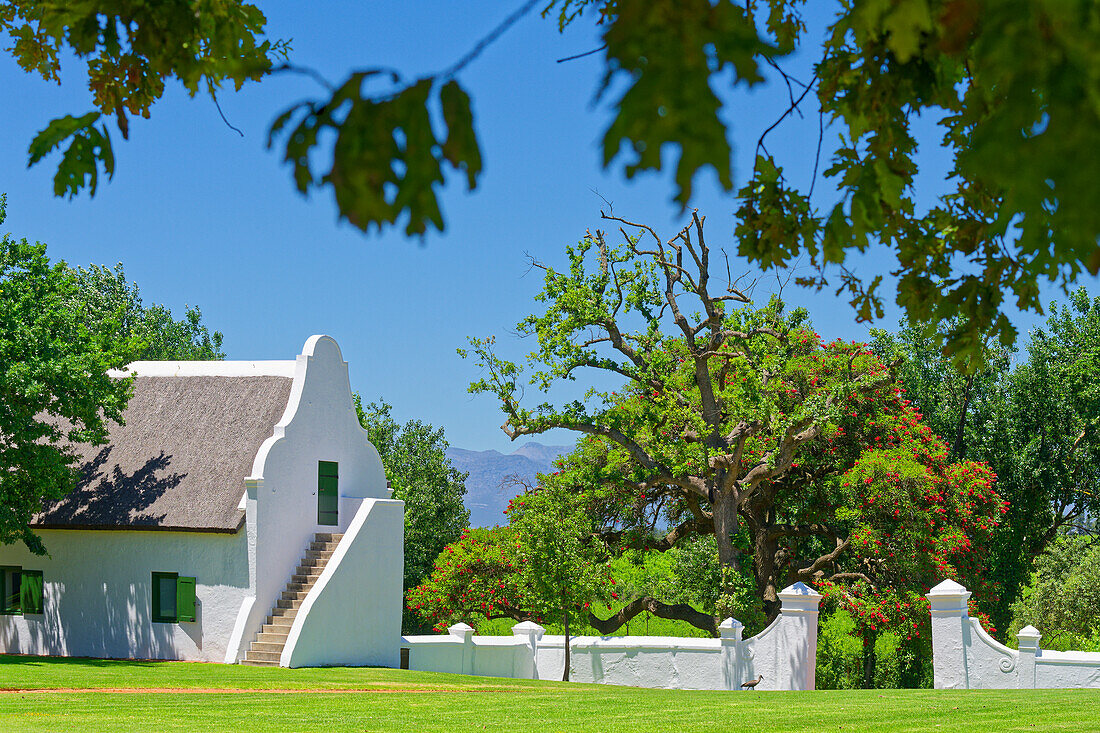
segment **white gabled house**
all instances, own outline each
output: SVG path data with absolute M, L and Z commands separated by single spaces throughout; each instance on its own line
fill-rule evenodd
M 32 556 L 22 544 L 0 546 L 0 653 L 171 659 L 277 664 L 284 666 L 347 665 L 397 666 L 402 607 L 403 502 L 391 500 L 380 458 L 355 417 L 346 364 L 333 338 L 313 335 L 295 361 L 137 362 L 129 370 L 137 376 L 123 426 L 113 425 L 107 446 L 74 446 L 80 456 L 78 488 L 35 518 L 49 556 Z

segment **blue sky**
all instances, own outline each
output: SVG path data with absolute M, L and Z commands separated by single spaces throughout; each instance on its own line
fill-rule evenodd
M 132 119 L 129 142 L 115 136 L 116 175 L 94 198 L 56 199 L 50 191 L 55 158 L 28 171 L 26 151 L 29 140 L 53 118 L 92 109 L 79 61 L 64 61 L 61 87 L 23 73 L 8 55 L 0 56 L 0 81 L 7 100 L 0 143 L 0 191 L 9 194 L 5 232 L 48 243 L 51 256 L 77 265 L 122 263 L 148 303 L 163 302 L 181 316 L 185 304 L 201 306 L 206 324 L 223 332 L 230 359 L 291 358 L 313 332 L 336 337 L 350 366 L 352 386 L 368 400 L 383 396 L 401 420 L 415 417 L 444 428 L 453 446 L 514 450 L 499 428 L 503 416 L 491 398 L 467 395 L 466 385 L 478 376 L 473 364 L 455 355 L 468 336 L 498 335 L 503 354 L 519 357 L 534 346 L 511 335 L 515 324 L 534 309 L 541 281 L 528 267 L 528 254 L 551 264 L 563 261 L 563 247 L 599 225 L 599 211 L 610 201 L 619 215 L 648 222 L 669 236 L 684 224 L 667 174 L 626 180 L 618 166 L 603 170 L 598 144 L 608 120 L 608 103 L 592 104 L 602 66 L 600 54 L 562 64 L 554 60 L 598 47 L 595 29 L 585 21 L 559 35 L 555 23 L 531 14 L 492 45 L 458 77 L 471 93 L 485 166 L 478 190 L 468 194 L 455 174 L 442 197 L 448 230 L 410 241 L 400 229 L 366 235 L 338 221 L 330 194 L 297 195 L 278 154 L 263 147 L 269 122 L 291 103 L 323 92 L 307 78 L 284 75 L 220 95 L 221 108 L 243 138 L 225 126 L 208 97 L 190 98 L 172 83 L 148 120 Z M 407 78 L 447 68 L 520 3 L 380 2 L 264 3 L 270 37 L 293 39 L 292 59 L 340 82 L 353 68 L 394 67 Z M 785 109 L 786 89 L 773 83 L 764 91 L 725 90 L 727 119 L 734 121 L 735 173 L 743 182 L 757 137 Z M 769 146 L 795 180 L 809 180 L 817 138 L 816 114 L 791 119 L 769 137 Z M 786 290 L 789 301 L 810 307 L 816 328 L 826 337 L 865 338 L 867 325 L 856 323 L 848 304 L 829 295 Z M 731 249 L 734 201 L 703 173 L 693 205 L 708 217 L 708 242 Z M 947 163 L 934 145 L 922 156 L 927 168 L 918 184 L 927 200 L 938 191 Z M 863 275 L 888 271 L 893 261 L 876 253 L 853 261 Z M 795 58 L 788 68 L 808 80 L 810 58 Z M 1014 319 L 1022 333 L 1042 320 L 1033 315 Z M 880 324 L 892 329 L 900 313 L 892 306 Z M 568 434 L 540 437 L 543 443 L 570 443 Z M 765 301 L 770 288 L 764 280 L 755 293 Z

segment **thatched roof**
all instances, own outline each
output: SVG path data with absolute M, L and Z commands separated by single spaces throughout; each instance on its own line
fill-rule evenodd
M 241 527 L 245 513 L 238 508 L 257 451 L 285 410 L 293 380 L 288 375 L 267 374 L 248 376 L 137 376 L 132 397 L 124 414 L 125 426 L 112 424 L 108 444 L 100 446 L 78 445 L 73 448 L 79 457 L 77 489 L 38 516 L 31 525 L 40 528 L 121 529 L 162 529 L 234 532 Z

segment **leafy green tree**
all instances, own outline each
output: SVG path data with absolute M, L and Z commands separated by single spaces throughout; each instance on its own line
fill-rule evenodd
M 0 2 L 0 29 L 12 38 L 11 52 L 23 69 L 56 81 L 64 50 L 85 61 L 95 110 L 52 121 L 29 146 L 32 164 L 68 142 L 53 185 L 59 195 L 96 185 L 100 166 L 111 176 L 115 160 L 104 117 L 114 117 L 125 138 L 128 113 L 146 115 L 173 75 L 193 94 L 282 72 L 310 73 L 321 82 L 322 94 L 287 109 L 273 121 L 268 144 L 285 134 L 284 154 L 299 192 L 330 186 L 342 215 L 363 230 L 407 219 L 408 234 L 444 227 L 436 191 L 450 166 L 473 189 L 482 169 L 470 98 L 457 78 L 486 45 L 535 8 L 565 24 L 593 21 L 601 30 L 604 65 L 597 98 L 611 102 L 612 118 L 602 140 L 602 162 L 627 174 L 673 168 L 675 200 L 687 206 L 697 173 L 709 167 L 725 191 L 736 191 L 739 253 L 765 268 L 782 267 L 802 256 L 811 269 L 801 285 L 847 292 L 861 320 L 882 315 L 881 274 L 864 281 L 844 264 L 851 250 L 887 249 L 897 258 L 898 301 L 914 322 L 943 321 L 960 312 L 963 316 L 947 334 L 947 347 L 980 363 L 987 335 L 1011 345 L 1016 334 L 1004 311 L 1007 296 L 1020 308 L 1040 310 L 1039 278 L 1070 284 L 1083 272 L 1100 273 L 1100 211 L 1090 194 L 1100 163 L 1100 109 L 1092 102 L 1100 93 L 1100 20 L 1090 0 L 844 0 L 824 29 L 810 27 L 803 0 L 526 0 L 453 66 L 412 80 L 387 67 L 355 70 L 336 85 L 304 67 L 276 63 L 288 45 L 263 39 L 265 19 L 256 7 L 238 0 L 131 2 L 120 8 L 29 0 Z M 800 187 L 768 151 L 766 135 L 779 124 L 799 116 L 806 97 L 816 101 L 822 139 L 826 118 L 840 137 L 825 173 L 840 194 L 819 209 L 812 197 L 819 162 L 797 161 L 810 174 Z M 757 139 L 750 179 L 737 189 L 732 169 L 731 129 L 746 123 L 729 94 L 730 86 L 785 85 L 791 104 Z M 917 119 L 932 119 L 941 134 L 929 136 L 951 156 L 949 190 L 930 207 L 917 206 L 922 192 Z M 812 79 L 797 79 L 781 66 L 797 53 L 814 60 Z M 331 154 L 312 154 L 333 139 Z
M 532 609 L 540 618 L 562 623 L 564 627 L 565 645 L 563 681 L 568 681 L 570 673 L 570 624 L 587 615 L 586 609 L 609 582 L 607 567 L 600 564 L 606 555 L 593 530 L 591 518 L 583 512 L 572 495 L 562 487 L 551 484 L 526 492 L 522 503 L 512 505 L 510 523 L 523 542 L 524 564 L 520 580 L 528 591 Z M 612 599 L 618 599 L 618 592 L 613 590 L 609 592 Z
M 122 264 L 118 263 L 113 270 L 99 264 L 76 268 L 72 273 L 79 288 L 72 304 L 82 309 L 86 316 L 86 324 L 89 330 L 97 332 L 107 327 L 117 330 L 116 337 L 134 340 L 139 344 L 135 360 L 218 360 L 226 358 L 222 348 L 223 334 L 217 331 L 211 332 L 202 322 L 201 310 L 197 307 L 187 307 L 184 319 L 176 321 L 167 307 L 157 304 L 146 307 L 141 299 L 139 286 L 126 280 Z
M 1100 651 L 1100 545 L 1095 538 L 1084 534 L 1064 534 L 1056 538 L 1038 559 L 1032 576 L 1012 608 L 1014 615 L 1012 626 L 1013 634 L 1026 625 L 1036 626 L 1043 633 L 1042 648 L 1066 650 L 1071 649 Z
M 131 380 L 109 378 L 106 370 L 123 367 L 135 353 L 133 340 L 108 327 L 89 330 L 85 308 L 75 306 L 81 288 L 72 271 L 62 263 L 50 263 L 44 244 L 32 244 L 5 234 L 0 242 L 0 545 L 21 540 L 34 554 L 46 553 L 41 538 L 27 526 L 45 504 L 62 497 L 74 487 L 74 454 L 62 445 L 65 441 L 99 443 L 106 441 L 109 421 L 120 422 L 131 390 Z M 0 225 L 6 217 L 6 200 L 0 195 Z
M 446 455 L 447 445 L 443 430 L 417 420 L 410 420 L 402 426 L 393 419 L 390 405 L 383 401 L 364 404 L 356 393 L 355 403 L 359 421 L 367 431 L 369 440 L 378 450 L 395 498 L 405 501 L 404 532 L 404 591 L 416 587 L 431 571 L 433 563 L 448 544 L 457 540 L 468 525 L 469 513 L 463 504 L 466 474 L 454 469 Z M 406 614 L 405 625 L 408 630 L 414 629 L 416 619 Z

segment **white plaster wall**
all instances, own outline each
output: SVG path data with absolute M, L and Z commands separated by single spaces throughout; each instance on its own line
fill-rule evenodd
M 249 575 L 245 532 L 231 534 L 165 531 L 73 530 L 40 530 L 49 557 L 32 556 L 21 544 L 0 546 L 0 565 L 15 565 L 44 572 L 44 613 L 40 615 L 0 615 L 0 652 L 78 656 L 223 661 L 240 604 L 249 594 Z M 192 623 L 154 623 L 151 619 L 151 573 L 156 571 L 196 577 L 196 621 Z
M 570 639 L 571 681 L 654 688 L 726 690 L 726 683 L 722 672 L 723 660 L 722 645 L 719 639 L 632 636 L 628 637 L 582 637 Z M 561 679 L 564 668 L 564 635 L 544 636 L 538 646 L 538 674 L 540 679 Z
M 357 419 L 353 405 L 347 366 L 335 341 L 329 336 L 313 336 L 306 342 L 302 354 L 296 357 L 293 383 L 286 411 L 258 452 L 245 487 L 249 554 L 254 571 L 255 599 L 241 621 L 236 658 L 240 659 L 281 593 L 316 532 L 344 532 L 365 499 L 388 499 L 390 495 L 380 458 Z M 339 524 L 335 526 L 317 525 L 317 469 L 319 460 L 339 462 Z M 397 603 L 401 602 L 400 583 L 402 568 L 400 562 L 388 570 L 396 575 L 398 584 Z M 402 544 L 400 533 L 394 543 L 400 555 Z
M 291 667 L 328 665 L 397 667 L 399 663 L 398 648 L 393 642 L 400 636 L 402 614 L 403 538 L 403 502 L 390 499 L 365 499 L 347 528 L 339 546 L 300 607 L 282 654 L 281 665 Z
M 445 635 L 400 636 L 400 646 L 409 648 L 410 660 L 409 667 L 414 670 L 521 679 L 534 679 L 535 675 L 533 650 L 525 637 L 476 637 L 469 634 L 453 633 Z
M 1018 652 L 995 640 L 982 628 L 979 619 L 967 618 L 968 623 L 963 629 L 963 640 L 966 650 L 966 667 L 965 671 L 968 687 L 972 689 L 1016 689 L 1019 685 L 1017 672 L 1018 662 Z
M 1078 652 L 1063 652 L 1040 650 L 1035 662 L 1035 688 L 1100 688 L 1100 653 Z

